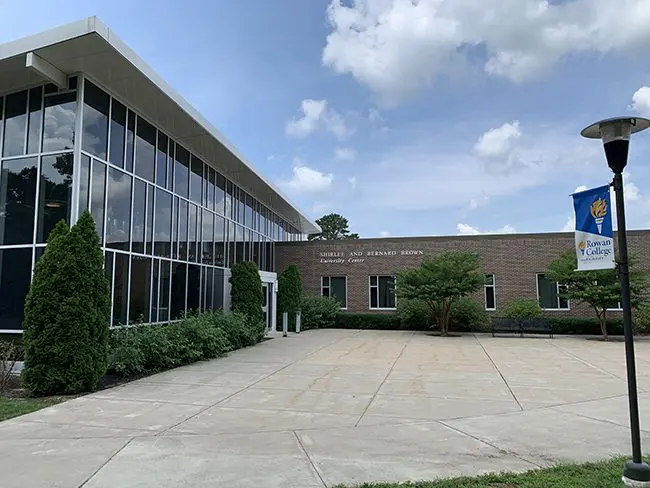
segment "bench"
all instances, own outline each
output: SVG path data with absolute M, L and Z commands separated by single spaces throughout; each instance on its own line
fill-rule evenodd
M 525 318 L 519 319 L 497 318 L 492 318 L 492 336 L 494 337 L 496 333 L 515 333 L 523 337 L 525 333 L 540 333 L 547 334 L 553 339 L 553 331 L 552 326 L 548 321 L 543 318 Z

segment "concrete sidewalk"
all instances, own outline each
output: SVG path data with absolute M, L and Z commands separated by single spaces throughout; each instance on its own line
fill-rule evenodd
M 177 487 L 314 488 L 367 481 L 403 481 L 508 470 L 521 471 L 562 461 L 584 461 L 630 452 L 623 344 L 592 341 L 581 338 L 497 338 L 470 335 L 458 338 L 438 338 L 421 333 L 365 331 L 320 330 L 271 340 L 221 359 L 180 368 L 0 423 L 0 467 L 2 488 L 80 487 L 95 488 Z M 650 442 L 650 342 L 639 341 L 637 351 L 644 449 Z

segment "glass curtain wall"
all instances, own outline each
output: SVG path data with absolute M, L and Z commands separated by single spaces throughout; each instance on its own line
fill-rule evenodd
M 75 142 L 75 125 L 77 114 L 77 78 L 73 77 L 65 89 L 59 89 L 53 85 L 43 85 L 7 94 L 0 94 L 0 331 L 18 331 L 22 329 L 25 297 L 29 289 L 34 264 L 41 255 L 50 232 L 60 219 L 70 224 L 72 205 L 73 150 Z M 87 171 L 82 177 L 88 182 Z
M 188 310 L 215 309 L 223 307 L 225 269 L 242 260 L 254 260 L 262 271 L 274 271 L 274 241 L 300 240 L 301 234 L 217 170 L 218 162 L 206 162 L 91 81 L 76 77 L 71 77 L 67 89 L 61 89 L 49 84 L 0 95 L 0 330 L 22 330 L 23 307 L 35 263 L 42 254 L 49 234 L 58 221 L 64 219 L 70 226 L 72 216 L 87 209 L 93 215 L 105 255 L 105 270 L 111 284 L 112 302 L 112 325 L 146 322 L 163 322 L 179 318 Z M 75 143 L 80 154 L 78 200 L 73 202 L 73 176 Z M 77 118 L 82 117 L 81 134 L 75 134 Z
M 299 240 L 300 233 L 202 159 L 137 113 L 87 79 L 84 85 L 79 212 L 89 208 L 96 220 L 98 233 L 105 248 L 106 273 L 112 285 L 112 325 L 146 322 L 162 322 L 181 318 L 186 311 L 222 308 L 224 300 L 224 269 L 241 260 L 254 260 L 261 271 L 274 271 L 274 241 Z

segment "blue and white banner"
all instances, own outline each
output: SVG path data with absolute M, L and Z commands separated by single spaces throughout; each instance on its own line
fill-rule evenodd
M 575 237 L 575 243 L 577 258 L 577 270 L 587 270 L 610 269 L 615 267 L 614 241 L 613 236 L 612 215 L 610 203 L 610 187 L 607 185 L 573 194 L 576 224 Z

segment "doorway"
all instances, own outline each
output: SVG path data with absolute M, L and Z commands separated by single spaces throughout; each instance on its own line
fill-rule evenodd
M 263 310 L 265 328 L 267 332 L 271 331 L 272 327 L 272 312 L 271 308 L 273 288 L 273 283 L 262 283 L 263 297 L 262 311 Z

